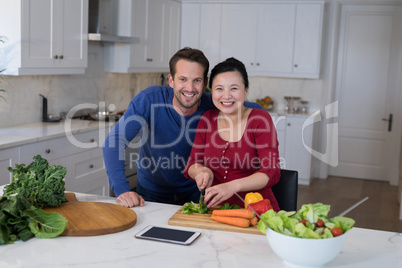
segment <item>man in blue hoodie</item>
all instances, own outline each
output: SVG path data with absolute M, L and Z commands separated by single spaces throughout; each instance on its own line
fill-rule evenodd
M 199 118 L 206 110 L 215 109 L 211 99 L 211 95 L 204 92 L 208 82 L 209 61 L 200 50 L 186 47 L 178 51 L 170 60 L 169 86 L 150 86 L 142 91 L 132 99 L 125 113 L 108 135 L 103 146 L 104 160 L 111 188 L 115 193 L 117 203 L 126 207 L 143 206 L 145 200 L 149 201 L 181 205 L 191 201 L 198 203 L 200 195 L 196 183 L 184 177 L 183 172 L 191 151 Z M 141 145 L 137 165 L 137 183 L 136 192 L 131 191 L 128 180 L 125 175 L 124 160 L 124 150 L 139 132 L 141 136 Z M 262 108 L 258 104 L 246 102 L 246 106 L 252 108 Z

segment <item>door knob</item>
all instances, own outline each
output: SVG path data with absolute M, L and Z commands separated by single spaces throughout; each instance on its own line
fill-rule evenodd
M 389 118 L 388 119 L 386 118 L 381 119 L 384 121 L 388 121 L 388 131 L 391 132 L 392 128 L 393 114 L 389 114 Z

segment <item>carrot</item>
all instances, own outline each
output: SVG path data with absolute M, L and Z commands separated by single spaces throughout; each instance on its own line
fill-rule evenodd
M 259 221 L 257 217 L 255 216 L 254 218 L 250 219 L 250 223 L 252 226 L 257 225 Z
M 244 218 L 248 219 L 252 219 L 255 215 L 256 214 L 252 211 L 247 209 L 229 209 L 225 210 L 213 210 L 212 214 L 217 216 L 236 217 Z
M 211 215 L 211 219 L 212 219 L 218 222 L 236 226 L 245 228 L 250 226 L 250 220 L 245 218 L 234 217 L 230 217 L 222 216 Z

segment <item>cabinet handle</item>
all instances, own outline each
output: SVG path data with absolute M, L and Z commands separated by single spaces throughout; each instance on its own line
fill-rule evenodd
M 95 165 L 91 164 L 89 166 L 90 169 L 94 168 L 94 166 Z
M 96 139 L 92 138 L 90 140 L 91 143 L 95 142 L 95 140 Z
M 59 58 L 62 59 L 65 57 L 62 55 L 60 55 Z
M 50 149 L 46 149 L 45 153 L 46 152 L 48 154 L 52 151 Z
M 54 59 L 58 59 L 59 58 L 58 55 L 54 55 Z
M 255 64 L 258 66 L 261 64 L 259 63 Z
M 252 66 L 255 64 L 252 62 L 249 64 Z
M 147 58 L 146 61 L 148 62 L 152 62 L 154 60 L 151 58 Z
M 297 68 L 298 66 L 298 64 L 295 64 L 294 67 Z
M 287 126 L 291 126 L 291 123 L 287 123 Z

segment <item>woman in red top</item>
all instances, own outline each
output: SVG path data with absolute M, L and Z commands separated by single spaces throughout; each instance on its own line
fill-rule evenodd
M 191 154 L 184 172 L 185 176 L 196 181 L 199 189 L 206 188 L 204 200 L 208 203 L 208 208 L 226 203 L 244 205 L 242 201 L 233 193 L 237 193 L 243 197 L 249 192 L 259 192 L 265 198 L 269 199 L 275 211 L 280 209 L 271 189 L 280 179 L 280 166 L 278 148 L 277 133 L 270 115 L 265 110 L 246 108 L 244 103 L 248 89 L 248 77 L 244 64 L 232 57 L 215 66 L 211 72 L 209 84 L 212 94 L 213 103 L 218 109 L 205 112 L 199 122 Z

